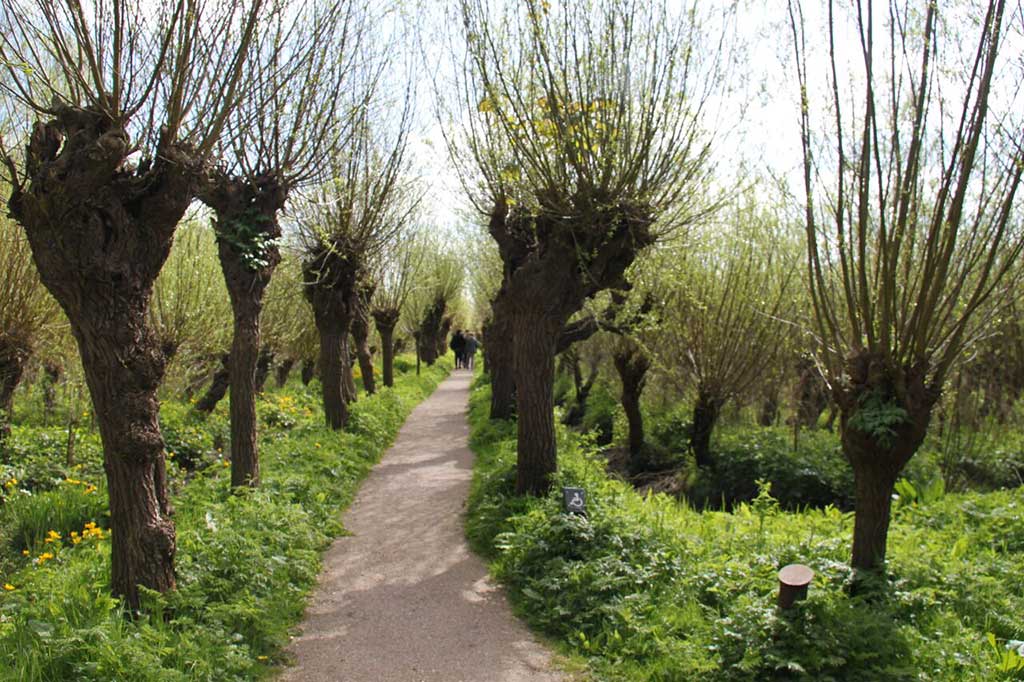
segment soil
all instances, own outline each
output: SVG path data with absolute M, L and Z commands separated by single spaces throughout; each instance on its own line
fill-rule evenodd
M 472 477 L 473 454 L 468 448 L 468 427 L 465 416 L 471 372 L 460 369 L 438 387 L 434 394 L 415 409 L 399 433 L 396 442 L 366 480 L 342 521 L 350 535 L 337 540 L 325 556 L 323 572 L 301 627 L 303 633 L 287 647 L 297 664 L 282 673 L 280 681 L 399 682 L 552 682 L 569 680 L 569 676 L 553 669 L 552 656 L 513 615 L 501 589 L 490 580 L 485 564 L 468 549 L 463 530 L 464 504 Z

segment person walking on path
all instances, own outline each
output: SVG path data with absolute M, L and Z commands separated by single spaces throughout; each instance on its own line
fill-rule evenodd
M 474 367 L 475 354 L 479 346 L 479 342 L 473 334 L 472 332 L 467 332 L 464 342 L 464 350 L 463 354 L 464 362 L 464 366 L 468 369 L 472 370 Z
M 342 520 L 348 535 L 338 538 L 325 555 L 318 587 L 311 597 L 299 636 L 287 648 L 296 665 L 285 670 L 276 682 L 570 682 L 570 676 L 552 669 L 551 655 L 512 614 L 502 590 L 490 581 L 486 564 L 469 550 L 464 531 L 464 504 L 471 483 L 474 456 L 467 446 L 469 431 L 465 414 L 472 375 L 462 372 L 452 375 L 408 417 L 395 442 L 368 477 Z
M 461 330 L 457 330 L 453 335 L 449 345 L 455 356 L 455 368 L 457 369 L 465 367 L 465 359 L 464 355 L 465 347 L 465 338 Z

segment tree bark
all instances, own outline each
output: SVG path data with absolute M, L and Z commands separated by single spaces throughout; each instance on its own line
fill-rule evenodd
M 301 380 L 304 386 L 308 386 L 314 377 L 316 368 L 316 361 L 311 359 L 307 359 L 303 361 L 301 368 Z
M 202 195 L 203 201 L 214 209 L 219 258 L 233 311 L 234 331 L 229 364 L 232 486 L 259 485 L 259 471 L 255 401 L 257 393 L 261 392 L 274 355 L 266 350 L 260 351 L 260 318 L 263 297 L 275 269 L 281 260 L 278 243 L 282 233 L 276 216 L 287 199 L 288 189 L 274 173 L 252 178 L 231 176 L 226 173 L 213 173 Z
M 613 361 L 622 383 L 622 391 L 621 402 L 627 418 L 628 428 L 629 468 L 633 475 L 646 471 L 650 466 L 646 454 L 643 419 L 640 407 L 640 399 L 650 365 L 650 359 L 634 342 L 625 341 L 613 354 Z
M 516 398 L 514 355 L 514 332 L 510 312 L 504 309 L 500 295 L 492 304 L 493 315 L 490 323 L 484 327 L 483 332 L 485 363 L 491 378 L 491 396 L 490 419 L 510 419 L 515 416 Z
M 926 436 L 932 410 L 939 396 L 937 388 L 926 383 L 927 365 L 923 362 L 911 367 L 896 367 L 885 357 L 863 351 L 850 357 L 847 362 L 848 384 L 835 393 L 840 410 L 841 447 L 854 472 L 856 497 L 855 504 L 854 536 L 851 566 L 862 575 L 884 575 L 888 531 L 891 515 L 891 500 L 895 482 Z M 888 415 L 884 428 L 877 427 L 883 414 Z M 902 409 L 902 418 L 892 419 Z M 854 591 L 860 582 L 855 575 Z
M 319 363 L 325 419 L 330 428 L 337 430 L 345 427 L 349 417 L 347 397 L 354 399 L 354 385 L 351 374 L 348 340 L 355 303 L 356 287 L 362 272 L 362 253 L 339 240 L 333 245 L 322 244 L 318 250 L 308 255 L 303 267 L 304 293 L 311 306 L 320 341 Z
M 343 363 L 347 362 L 347 331 L 327 328 L 320 330 L 320 363 L 323 406 L 327 425 L 334 430 L 340 430 L 347 424 L 349 416 L 348 405 L 343 393 L 344 373 Z
M 400 311 L 395 309 L 379 309 L 372 312 L 378 333 L 381 337 L 382 355 L 382 379 L 385 387 L 394 387 L 394 329 L 398 322 L 400 315 Z
M 285 386 L 296 361 L 293 357 L 285 357 L 282 362 L 278 365 L 275 376 L 275 383 L 278 388 L 282 388 Z
M 695 456 L 697 467 L 708 467 L 713 463 L 710 451 L 710 443 L 713 429 L 718 419 L 724 401 L 713 396 L 705 390 L 699 388 L 698 397 L 694 409 L 693 420 L 691 428 L 691 448 Z
M 369 312 L 361 302 L 354 314 L 351 328 L 364 389 L 368 395 L 373 395 L 376 391 L 376 387 L 372 357 L 369 346 Z
M 221 367 L 216 370 L 211 381 L 210 386 L 204 395 L 196 404 L 195 409 L 200 412 L 210 414 L 227 393 L 230 383 L 230 353 L 227 353 L 222 356 L 221 363 Z
M 255 374 L 260 338 L 258 317 L 259 303 L 255 305 L 235 306 L 234 332 L 229 367 L 230 394 L 229 398 L 230 432 L 231 482 L 233 487 L 246 485 L 255 488 L 259 483 L 259 465 L 257 445 L 257 425 L 255 405 L 256 385 Z
M 256 363 L 254 388 L 256 393 L 258 394 L 263 392 L 275 358 L 275 353 L 266 347 L 263 347 L 258 354 Z
M 443 298 L 437 298 L 434 302 L 421 322 L 417 339 L 417 346 L 419 350 L 419 356 L 428 366 L 432 366 L 439 356 L 445 352 L 444 336 L 446 332 L 442 332 L 445 320 L 446 302 Z
M 565 320 L 561 318 L 552 319 L 539 316 L 531 309 L 518 310 L 513 322 L 515 326 L 514 351 L 517 417 L 517 494 L 544 495 L 550 489 L 552 476 L 557 470 L 555 427 L 553 408 L 553 390 L 556 342 Z
M 346 335 L 343 348 L 342 383 L 342 391 L 344 399 L 347 403 L 352 403 L 357 401 L 358 397 L 353 372 L 353 365 L 355 360 L 350 343 L 350 335 Z
M 36 123 L 27 148 L 25 168 L 29 176 L 25 185 L 15 182 L 8 205 L 11 214 L 25 229 L 40 277 L 67 315 L 80 352 L 103 444 L 112 534 L 112 590 L 133 609 L 139 608 L 139 585 L 162 592 L 174 587 L 175 533 L 167 500 L 164 445 L 159 428 L 157 393 L 166 361 L 146 320 L 153 283 L 169 253 L 175 229 L 196 194 L 198 178 L 204 175 L 205 159 L 197 158 L 187 144 L 160 138 L 153 161 L 136 167 L 126 162 L 134 147 L 123 121 L 112 118 L 105 111 L 56 104 L 52 121 Z

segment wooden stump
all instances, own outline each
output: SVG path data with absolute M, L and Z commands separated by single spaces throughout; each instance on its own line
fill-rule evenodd
M 795 602 L 806 598 L 808 587 L 814 576 L 813 570 L 803 564 L 791 564 L 786 566 L 779 571 L 779 585 L 778 606 L 783 609 L 791 608 Z

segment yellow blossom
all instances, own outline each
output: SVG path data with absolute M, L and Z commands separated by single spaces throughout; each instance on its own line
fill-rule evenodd
M 52 559 L 56 556 L 49 552 L 44 552 L 38 556 L 37 560 L 37 564 L 41 566 L 48 560 Z
M 61 539 L 61 534 L 54 530 L 49 530 L 47 536 L 44 541 L 44 543 L 48 543 L 55 542 Z
M 25 556 L 29 556 L 30 554 L 29 550 L 25 549 L 26 550 L 22 550 L 22 555 Z
M 13 591 L 17 588 L 10 583 L 6 583 L 3 585 L 3 589 L 7 591 Z

